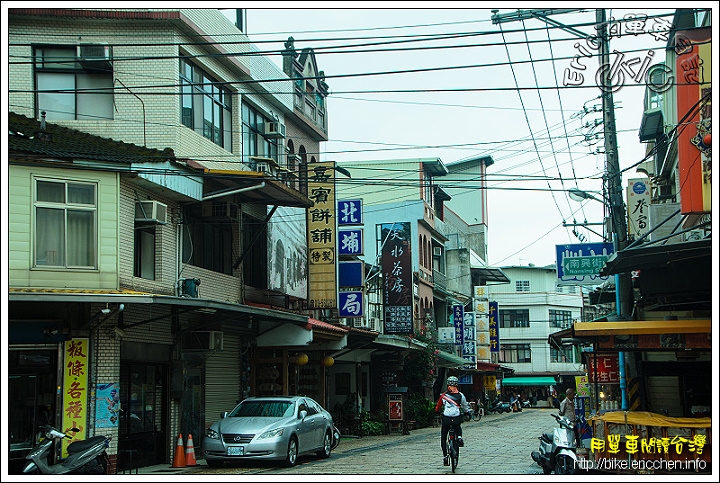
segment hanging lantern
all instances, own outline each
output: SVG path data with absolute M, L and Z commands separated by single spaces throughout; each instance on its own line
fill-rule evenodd
M 301 354 L 298 354 L 295 360 L 295 364 L 302 366 L 308 363 L 309 359 L 308 355 L 304 353 L 299 353 Z
M 331 367 L 334 363 L 334 358 L 330 356 L 326 356 L 321 360 L 321 364 L 325 367 L 327 368 Z

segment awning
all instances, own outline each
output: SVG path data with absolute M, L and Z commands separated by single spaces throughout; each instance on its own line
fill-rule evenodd
M 712 239 L 703 240 L 661 245 L 645 246 L 629 248 L 616 252 L 609 257 L 600 272 L 601 276 L 630 272 L 634 270 L 651 269 L 669 267 L 679 267 L 683 270 L 688 270 L 688 265 L 691 261 L 695 267 L 698 263 L 710 266 L 712 259 Z
M 574 337 L 590 336 L 627 335 L 654 334 L 677 334 L 700 333 L 711 333 L 711 319 L 692 319 L 690 320 L 669 320 L 602 322 L 576 322 L 573 326 Z
M 312 207 L 315 203 L 300 192 L 289 187 L 272 177 L 259 172 L 242 170 L 243 165 L 236 162 L 205 161 L 187 160 L 187 165 L 200 170 L 204 173 L 214 175 L 218 181 L 224 181 L 222 188 L 210 193 L 205 193 L 205 198 L 223 196 L 223 194 L 232 195 L 241 203 L 251 203 L 306 208 Z
M 559 383 L 552 377 L 513 377 L 509 378 L 505 378 L 501 380 L 503 386 L 543 386 L 556 385 Z
M 506 276 L 502 270 L 498 268 L 489 267 L 475 252 L 471 251 L 470 254 L 470 268 L 473 275 L 478 276 L 483 284 L 488 282 L 501 283 L 510 283 L 510 279 Z
M 461 368 L 469 362 L 462 357 L 443 351 L 439 351 L 437 355 L 438 357 L 437 365 L 441 367 L 450 368 Z

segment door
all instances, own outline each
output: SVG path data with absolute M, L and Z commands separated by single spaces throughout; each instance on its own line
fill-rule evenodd
M 25 462 L 24 458 L 30 449 L 38 443 L 41 435 L 40 426 L 47 424 L 58 427 L 57 413 L 58 401 L 57 389 L 59 384 L 58 367 L 58 347 L 45 347 L 39 348 L 26 347 L 20 348 L 10 347 L 8 353 L 8 401 L 13 403 L 8 405 L 8 429 L 6 433 L 9 438 L 9 474 L 20 474 Z
M 122 362 L 120 376 L 121 415 L 119 423 L 118 450 L 119 454 L 118 471 L 126 470 L 129 460 L 124 456 L 133 450 L 135 466 L 142 467 L 166 462 L 167 421 L 166 412 L 167 403 L 168 365 L 156 363 Z

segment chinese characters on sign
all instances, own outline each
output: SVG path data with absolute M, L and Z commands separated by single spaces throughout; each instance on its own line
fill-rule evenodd
M 490 344 L 490 352 L 499 353 L 500 349 L 499 338 L 499 329 L 498 318 L 499 314 L 498 309 L 498 302 L 489 302 L 489 322 Z
M 461 356 L 469 362 L 463 366 L 468 369 L 476 369 L 477 367 L 476 361 L 477 355 L 477 342 L 476 337 L 475 316 L 475 312 L 465 312 L 463 319 L 463 330 L 462 328 L 463 336 L 462 351 Z
M 586 243 L 578 244 L 556 245 L 556 262 L 558 278 L 558 285 L 596 285 L 608 279 L 608 276 L 600 276 L 599 274 L 606 261 L 614 252 L 613 243 Z
M 336 227 L 336 217 L 334 162 L 308 164 L 308 197 L 314 202 L 314 206 L 307 210 L 309 255 L 308 259 L 309 291 L 309 309 L 333 309 L 337 308 L 336 256 L 337 252 Z
M 490 349 L 489 314 L 489 310 L 486 286 L 474 286 L 474 296 L 475 318 L 477 345 L 476 344 L 477 354 L 477 360 L 484 362 L 491 362 Z
M 464 309 L 462 305 L 452 305 L 453 322 L 453 326 L 455 329 L 455 345 L 463 345 L 463 329 Z
M 646 234 L 649 229 L 648 216 L 649 218 L 649 206 L 651 203 L 651 190 L 650 181 L 645 179 L 630 179 L 628 182 L 627 192 L 628 228 L 628 233 L 638 238 Z
M 363 304 L 363 291 L 341 291 L 339 294 L 339 317 L 364 317 Z
M 411 227 L 409 221 L 400 223 L 384 224 L 380 225 L 381 242 L 383 242 L 381 254 L 381 263 L 384 279 L 383 297 L 384 301 L 384 329 L 386 334 L 409 334 L 413 332 L 412 262 L 410 249 Z
M 343 229 L 339 230 L 338 235 L 339 240 L 338 253 L 341 255 L 363 255 L 363 229 L 358 228 L 356 229 Z
M 596 379 L 595 359 L 594 355 L 588 357 L 588 373 L 590 383 L 595 383 L 597 379 L 598 383 L 620 383 L 619 372 L 619 364 L 617 354 L 613 355 L 603 355 L 597 354 L 597 377 Z
M 63 439 L 62 451 L 66 458 L 68 444 L 73 441 L 84 440 L 86 436 L 87 416 L 87 404 L 88 398 L 87 387 L 88 375 L 87 371 L 88 363 L 88 339 L 73 339 L 64 342 L 64 362 L 63 393 L 62 397 L 63 403 L 62 428 L 66 432 L 75 427 L 80 431 L 73 433 L 72 439 Z
M 362 199 L 358 199 L 354 200 L 338 200 L 338 226 L 357 225 L 362 225 L 363 223 Z

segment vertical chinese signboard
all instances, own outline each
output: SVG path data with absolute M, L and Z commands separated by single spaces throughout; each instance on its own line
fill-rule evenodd
M 465 312 L 463 319 L 463 342 L 461 355 L 467 362 L 463 367 L 466 369 L 476 369 L 477 367 L 476 360 L 477 362 L 477 346 L 475 320 L 475 312 Z
M 626 192 L 628 216 L 628 234 L 633 235 L 638 238 L 646 234 L 649 230 L 649 207 L 651 203 L 651 187 L 649 179 L 629 179 Z
M 477 361 L 487 362 L 491 362 L 490 349 L 489 316 L 488 300 L 487 295 L 486 286 L 474 286 L 474 300 L 475 318 L 477 345 Z
M 689 30 L 679 30 L 675 32 L 675 51 L 677 55 L 675 64 L 677 109 L 678 118 L 682 117 L 683 129 L 678 130 L 677 138 L 680 196 L 681 214 L 709 213 L 711 209 L 711 143 L 710 139 L 711 121 L 711 26 Z M 699 102 L 707 95 L 707 102 Z
M 462 346 L 463 342 L 463 329 L 464 309 L 462 305 L 453 305 L 452 308 L 453 326 L 455 330 L 455 339 L 454 344 L 457 346 Z
M 384 301 L 384 333 L 389 334 L 408 334 L 413 333 L 412 263 L 410 247 L 411 227 L 409 221 L 400 223 L 384 224 L 380 226 L 381 241 L 384 241 L 381 253 L 381 263 L 384 279 L 383 297 Z
M 334 162 L 324 162 L 308 164 L 308 197 L 314 201 L 314 206 L 307 211 L 308 226 L 309 266 L 308 272 L 309 278 L 309 309 L 337 309 L 337 261 L 336 216 Z
M 500 349 L 499 339 L 498 308 L 498 302 L 489 302 L 489 323 L 490 345 L 490 353 L 499 353 Z
M 75 427 L 80 431 L 72 433 L 72 439 L 62 439 L 62 456 L 67 457 L 67 447 L 70 442 L 85 439 L 86 434 L 88 411 L 87 407 L 88 397 L 87 386 L 88 376 L 87 372 L 88 366 L 88 338 L 68 340 L 64 342 L 64 350 L 63 405 L 62 428 L 66 432 Z

